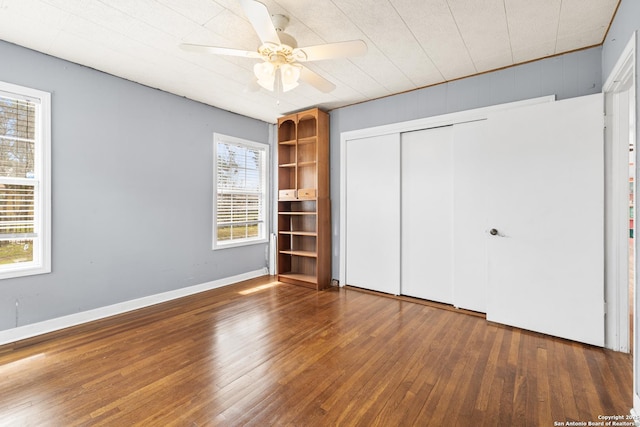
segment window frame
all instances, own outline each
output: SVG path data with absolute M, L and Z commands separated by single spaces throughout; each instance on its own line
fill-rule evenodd
M 0 96 L 10 98 L 32 102 L 36 105 L 36 119 L 34 157 L 34 175 L 33 182 L 35 194 L 34 199 L 34 237 L 33 260 L 28 262 L 0 265 L 0 279 L 6 279 L 47 273 L 51 273 L 51 93 L 0 81 Z M 12 178 L 7 178 L 8 182 Z
M 267 243 L 269 241 L 270 209 L 269 187 L 270 173 L 270 148 L 269 144 L 252 141 L 245 139 L 218 133 L 214 133 L 213 144 L 213 202 L 212 241 L 212 250 L 216 250 Z M 218 225 L 217 221 L 218 215 L 218 143 L 223 143 L 260 150 L 263 152 L 264 158 L 261 174 L 260 191 L 263 205 L 262 214 L 262 226 L 263 235 L 256 237 L 225 241 L 218 241 L 217 236 Z

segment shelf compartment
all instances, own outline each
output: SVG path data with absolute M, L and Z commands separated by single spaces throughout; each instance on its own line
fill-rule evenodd
M 294 191 L 297 187 L 297 167 L 278 167 L 278 182 L 279 190 L 290 190 Z
M 279 165 L 288 164 L 296 164 L 297 154 L 295 140 L 293 145 L 291 145 L 280 143 L 278 147 L 278 161 Z
M 317 240 L 313 230 L 292 230 L 292 234 L 282 233 L 278 233 L 278 251 L 284 254 L 301 256 L 306 257 L 317 257 Z
M 311 162 L 315 163 L 317 161 L 316 152 L 316 143 L 306 143 L 308 144 L 299 145 L 297 148 L 297 160 L 298 164 L 307 162 Z
M 283 233 L 282 236 L 288 236 L 292 235 L 301 236 L 314 236 L 317 234 L 316 221 L 316 215 L 279 215 L 278 220 L 278 229 Z M 285 247 L 281 246 L 279 247 L 283 248 Z M 287 246 L 289 249 L 291 246 Z
M 286 272 L 278 274 L 278 280 L 285 283 L 289 283 L 316 288 L 317 282 L 315 275 L 310 275 L 298 273 L 290 272 Z
M 317 205 L 315 200 L 290 200 L 286 201 L 280 201 L 278 204 L 278 211 L 281 213 L 287 213 L 300 214 L 298 213 L 314 214 L 315 216 L 317 210 L 316 207 Z
M 317 135 L 317 118 L 313 115 L 309 115 L 303 114 L 298 116 L 297 134 L 297 138 L 302 140 L 318 136 Z
M 278 172 L 278 182 L 279 190 L 293 191 L 297 186 L 297 170 L 296 166 L 297 156 L 296 145 L 283 145 L 281 142 L 278 148 L 278 161 L 279 165 Z M 287 196 L 283 197 L 282 195 L 278 198 L 295 198 L 295 194 L 293 197 Z
M 309 170 L 315 172 L 315 164 L 313 165 L 307 165 L 303 167 L 297 167 L 297 188 L 302 189 L 314 189 L 314 195 L 316 187 L 316 173 L 304 173 Z
M 292 140 L 294 144 L 297 137 L 296 130 L 296 122 L 292 119 L 284 119 L 279 122 L 278 131 L 278 143 L 290 143 Z
M 283 278 L 291 280 L 295 280 L 315 285 L 317 284 L 316 272 L 317 266 L 317 258 L 313 257 L 307 257 L 284 253 L 280 252 L 278 261 L 279 263 L 279 269 L 278 280 L 285 281 Z

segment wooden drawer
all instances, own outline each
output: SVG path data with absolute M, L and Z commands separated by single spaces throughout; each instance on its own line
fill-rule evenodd
M 298 199 L 315 199 L 316 197 L 316 189 L 299 189 L 297 195 Z
M 296 190 L 292 189 L 288 189 L 284 190 L 279 190 L 279 200 L 297 199 L 296 198 Z

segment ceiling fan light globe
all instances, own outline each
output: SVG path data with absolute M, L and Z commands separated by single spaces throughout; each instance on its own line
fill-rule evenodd
M 270 91 L 274 91 L 274 83 L 275 79 L 270 79 L 272 80 L 266 79 L 258 79 L 256 83 L 265 89 Z
M 299 84 L 298 82 L 294 82 L 289 84 L 285 84 L 283 81 L 282 86 L 282 92 L 287 92 L 297 87 Z
M 283 84 L 292 84 L 297 82 L 300 76 L 300 71 L 298 67 L 288 64 L 286 64 L 281 67 L 281 76 Z
M 253 69 L 255 75 L 258 80 L 264 80 L 273 79 L 275 75 L 275 67 L 272 63 L 268 62 L 262 62 L 254 65 Z
M 255 64 L 253 68 L 254 69 L 254 73 L 257 79 L 257 83 L 264 88 L 270 91 L 274 91 L 274 87 L 275 73 L 276 69 L 274 65 L 268 62 L 260 62 L 262 63 Z
M 300 75 L 300 68 L 296 66 L 288 64 L 286 64 L 280 67 L 280 75 L 282 86 L 283 93 L 293 89 L 298 86 L 298 82 Z

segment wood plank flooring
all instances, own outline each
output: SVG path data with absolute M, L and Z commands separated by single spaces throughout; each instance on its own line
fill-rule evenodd
M 333 288 L 320 292 L 276 282 L 268 276 L 17 343 L 0 347 L 0 425 L 69 426 L 89 425 L 234 426 L 240 425 L 345 426 L 552 426 L 569 421 L 598 422 L 598 415 L 627 415 L 632 405 L 632 369 L 629 355 L 488 323 L 485 319 L 399 299 L 393 299 L 354 290 Z

